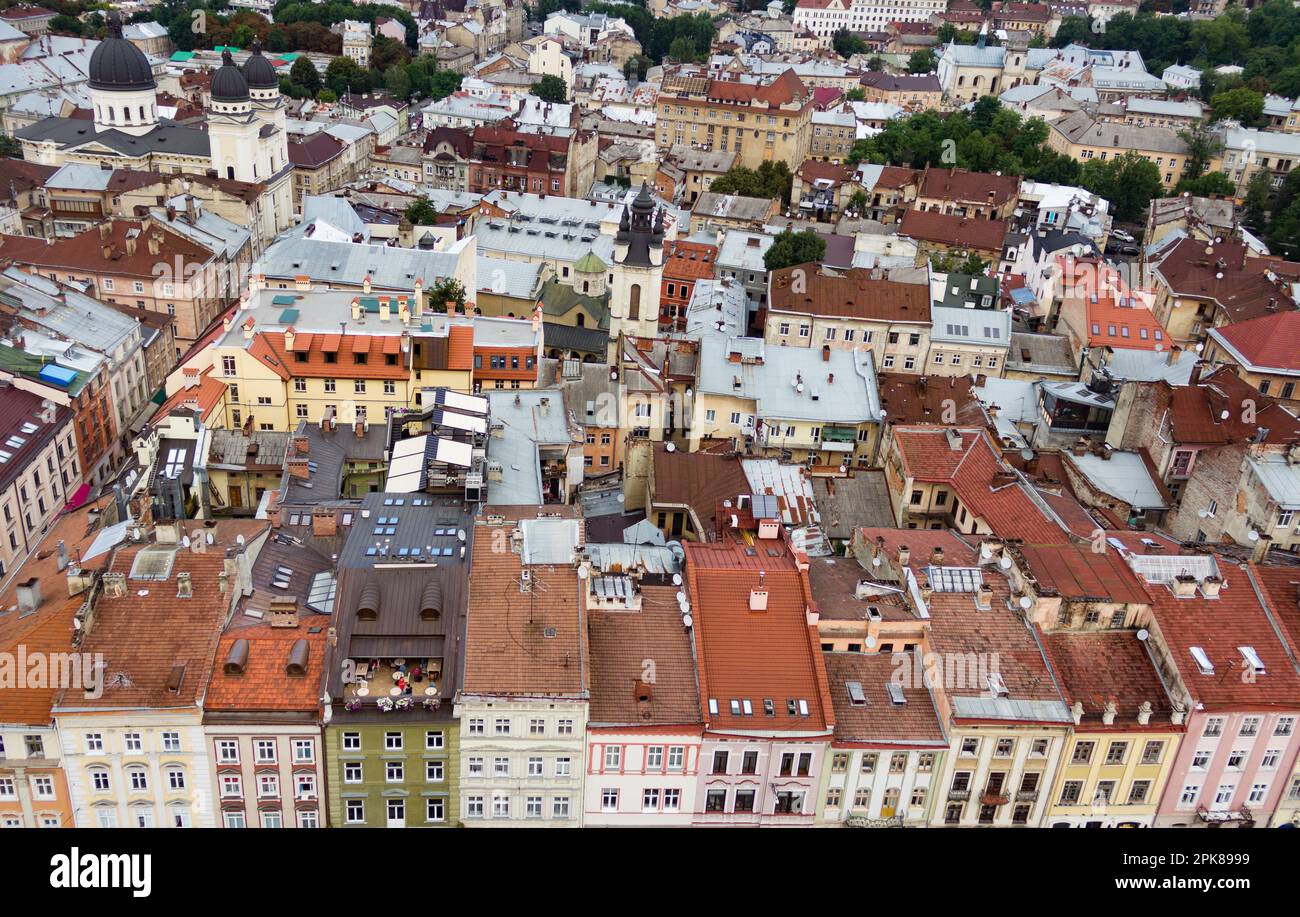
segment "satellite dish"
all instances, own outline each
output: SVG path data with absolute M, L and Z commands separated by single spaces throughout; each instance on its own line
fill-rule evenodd
M 1259 540 L 1260 535 L 1256 530 L 1251 530 L 1248 534 L 1248 539 L 1253 542 Z
M 184 548 L 189 548 L 191 545 L 191 541 L 188 535 L 184 535 L 181 540 L 181 543 Z
M 583 566 L 579 566 L 577 570 L 577 575 L 580 580 L 584 580 L 589 577 L 589 572 L 585 565 Z
M 1226 409 L 1221 412 L 1220 417 L 1221 420 L 1225 420 L 1229 418 L 1230 412 Z
M 1194 348 L 1197 353 L 1201 353 L 1204 349 L 1204 345 L 1200 343 L 1197 343 Z
M 1019 600 L 1019 605 L 1022 609 L 1027 610 L 1031 608 L 1033 604 L 1033 600 L 1028 596 L 1022 596 Z
M 245 545 L 245 537 L 243 534 L 239 534 L 236 539 L 237 545 L 241 546 L 241 547 Z
M 665 448 L 667 452 L 674 452 L 676 448 L 672 442 L 665 443 Z
M 1000 566 L 1004 569 L 1009 569 L 1012 565 L 1012 561 L 1010 557 L 1005 554 L 999 561 Z
M 881 559 L 878 555 L 872 558 L 872 566 L 879 566 L 881 563 Z
M 1163 344 L 1157 343 L 1154 348 L 1154 351 L 1158 353 L 1163 351 Z
M 682 578 L 680 574 L 674 573 L 672 580 L 674 585 L 679 587 L 682 583 Z
M 208 544 L 215 544 L 217 539 L 213 537 L 212 533 L 208 531 Z
M 467 537 L 466 533 L 464 529 L 459 529 L 457 532 L 457 537 L 460 542 L 465 542 Z
M 682 622 L 684 627 L 688 629 L 692 628 L 693 622 L 693 617 L 689 614 L 685 614 L 682 618 Z
M 1138 629 L 1136 636 L 1139 641 L 1146 642 L 1149 638 L 1149 631 L 1144 628 L 1139 630 Z
M 1020 451 L 1020 456 L 1023 460 L 1028 461 L 1032 460 L 1035 454 L 1033 449 L 1026 447 Z
M 676 595 L 676 601 L 680 604 L 687 602 L 687 596 L 685 592 L 679 590 Z

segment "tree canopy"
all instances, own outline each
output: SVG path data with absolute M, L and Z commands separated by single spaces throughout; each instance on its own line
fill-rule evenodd
M 722 176 L 712 182 L 709 190 L 721 194 L 733 194 L 750 197 L 780 199 L 783 206 L 788 205 L 790 200 L 793 178 L 790 168 L 784 161 L 764 161 L 755 170 L 742 166 L 735 166 Z
M 771 271 L 800 264 L 812 262 L 820 262 L 825 258 L 826 244 L 813 230 L 805 229 L 797 234 L 787 227 L 775 240 L 764 256 L 764 263 L 767 270 Z

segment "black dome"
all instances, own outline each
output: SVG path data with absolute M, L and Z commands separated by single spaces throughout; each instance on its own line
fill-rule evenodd
M 240 69 L 234 64 L 233 59 L 229 51 L 223 51 L 223 64 L 214 75 L 211 86 L 211 95 L 214 101 L 241 101 L 249 99 L 249 85 Z
M 126 91 L 156 88 L 155 82 L 150 64 L 145 54 L 123 36 L 121 19 L 117 12 L 111 12 L 108 21 L 108 36 L 96 46 L 89 63 L 89 84 L 92 89 Z
M 274 68 L 262 53 L 262 46 L 260 41 L 255 41 L 252 47 L 252 53 L 243 66 L 242 71 L 249 87 L 257 89 L 264 89 L 279 88 L 279 79 Z

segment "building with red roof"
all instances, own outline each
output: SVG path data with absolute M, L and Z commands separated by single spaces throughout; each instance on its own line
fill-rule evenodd
M 836 721 L 817 633 L 817 611 L 808 580 L 808 557 L 793 551 L 778 527 L 776 538 L 758 538 L 753 545 L 735 542 L 687 543 L 687 594 L 695 632 L 703 738 L 696 825 L 811 825 L 815 818 L 826 752 Z
M 935 426 L 901 426 L 894 429 L 893 440 L 884 458 L 886 479 L 897 524 L 903 528 L 952 528 L 962 533 L 1050 544 L 1068 543 L 1072 538 L 1065 524 L 1037 494 L 1022 476 L 1003 462 L 987 428 Z
M 1297 649 L 1253 571 L 1214 554 L 1129 553 L 1125 554 L 1151 598 L 1152 617 L 1146 624 L 1150 648 L 1174 705 L 1175 715 L 1183 714 L 1188 738 L 1179 748 L 1157 811 L 1156 826 L 1241 825 L 1268 824 L 1286 788 L 1280 775 L 1289 773 L 1300 750 L 1300 668 L 1296 663 Z
M 1040 825 L 1049 805 L 1046 793 L 1072 726 L 1070 713 L 1043 647 L 1043 633 L 1027 613 L 1035 603 L 1002 565 L 1004 545 L 988 538 L 978 545 L 950 530 L 861 529 L 860 542 L 873 546 L 874 557 L 868 563 L 877 581 L 898 583 L 929 628 L 917 650 L 893 656 L 897 669 L 893 679 L 905 685 L 929 685 L 949 744 L 932 783 L 933 799 L 928 802 L 931 826 Z
M 1223 363 L 1234 366 L 1239 377 L 1262 393 L 1278 400 L 1295 413 L 1300 406 L 1300 393 L 1296 390 L 1300 377 L 1300 311 L 1289 310 L 1267 314 L 1263 316 L 1210 329 L 1203 359 L 1212 364 Z

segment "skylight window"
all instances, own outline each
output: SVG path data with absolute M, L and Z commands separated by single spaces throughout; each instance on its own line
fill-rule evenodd
M 1009 692 L 1003 676 L 998 672 L 987 674 L 986 679 L 990 692 L 996 697 L 1004 697 L 1008 696 Z
M 718 715 L 719 710 L 716 698 L 709 698 L 708 705 L 710 714 L 714 716 Z
M 864 706 L 866 703 L 866 696 L 861 684 L 856 681 L 848 681 L 845 686 L 852 706 Z
M 1189 650 L 1202 675 L 1213 675 L 1215 670 L 1213 665 L 1203 648 L 1199 646 L 1191 646 Z
M 1253 646 L 1239 646 L 1238 649 L 1241 653 L 1247 665 L 1257 674 L 1265 674 L 1265 666 L 1262 660 L 1257 653 Z

